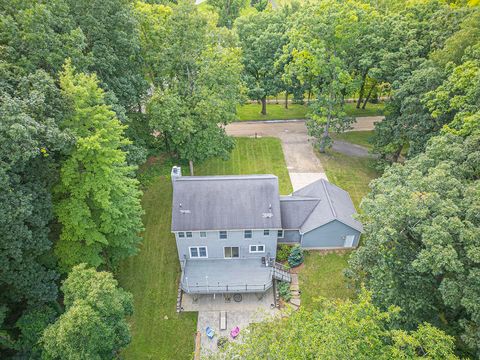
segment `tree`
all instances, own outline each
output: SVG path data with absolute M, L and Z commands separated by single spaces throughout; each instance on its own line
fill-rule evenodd
M 73 268 L 62 286 L 64 296 L 65 312 L 58 318 L 56 322 L 46 328 L 42 336 L 43 354 L 44 359 L 109 359 L 116 358 L 121 349 L 128 345 L 131 339 L 129 327 L 125 317 L 132 314 L 133 303 L 131 294 L 118 287 L 118 283 L 109 272 L 98 272 L 82 264 Z
M 164 53 L 169 54 L 167 62 L 162 62 L 157 65 L 152 57 L 152 78 L 156 80 L 154 93 L 147 106 L 150 127 L 165 142 L 165 148 L 183 160 L 189 161 L 191 174 L 193 174 L 193 164 L 215 156 L 228 157 L 233 145 L 232 139 L 225 134 L 224 125 L 235 119 L 236 106 L 240 99 L 241 91 L 239 49 L 231 46 L 228 30 L 226 34 L 209 21 L 208 14 L 199 12 L 197 7 L 188 2 L 182 2 L 165 11 L 158 6 L 144 7 L 142 11 L 145 27 L 152 31 L 145 39 L 153 39 L 157 37 L 156 29 L 170 29 L 167 33 L 173 36 L 166 41 Z
M 393 307 L 384 312 L 380 310 L 371 303 L 371 295 L 367 292 L 362 292 L 358 302 L 347 301 L 329 301 L 322 298 L 317 307 L 312 311 L 302 309 L 285 318 L 269 320 L 256 324 L 243 333 L 242 343 L 231 342 L 217 355 L 212 355 L 211 358 L 241 358 L 246 360 L 263 358 L 274 359 L 413 359 L 457 359 L 453 352 L 453 338 L 429 324 L 421 324 L 416 331 L 390 330 L 391 323 L 397 317 L 399 309 Z
M 402 310 L 401 316 L 397 321 L 400 326 L 410 329 L 425 321 L 447 328 L 449 332 L 456 335 L 460 348 L 465 348 L 478 355 L 480 348 L 478 333 L 480 314 L 478 305 L 480 298 L 480 287 L 478 269 L 480 246 L 480 220 L 478 216 L 480 208 L 479 164 L 480 154 L 480 120 L 473 131 L 465 131 L 471 128 L 471 124 L 466 117 L 464 137 L 448 133 L 431 139 L 425 152 L 401 165 L 395 165 L 387 169 L 384 175 L 371 183 L 371 192 L 361 203 L 361 216 L 365 231 L 364 243 L 351 257 L 348 275 L 358 283 L 363 282 L 374 294 L 374 303 L 384 309 L 391 305 L 401 306 Z
M 282 54 L 282 47 L 286 44 L 285 29 L 285 19 L 280 12 L 272 11 L 265 11 L 248 14 L 237 19 L 234 28 L 239 37 L 240 43 L 242 50 L 242 62 L 244 67 L 243 76 L 245 82 L 248 88 L 248 98 L 260 100 L 262 103 L 262 108 L 261 113 L 265 116 L 267 112 L 266 103 L 267 96 L 275 95 L 282 89 L 281 74 L 275 66 L 275 64 Z
M 138 233 L 142 230 L 140 197 L 141 193 L 138 189 L 138 181 L 132 177 L 133 167 L 126 165 L 126 153 L 120 148 L 130 142 L 122 136 L 124 129 L 109 106 L 105 104 L 104 92 L 100 89 L 95 75 L 76 74 L 68 61 L 60 78 L 63 95 L 72 103 L 71 115 L 64 121 L 63 126 L 71 131 L 76 139 L 76 143 L 68 157 L 62 164 L 59 183 L 56 190 L 58 198 L 55 210 L 62 227 L 59 240 L 56 245 L 55 251 L 64 270 L 83 262 L 95 267 L 104 264 L 108 267 L 116 266 L 119 260 L 136 253 L 138 243 L 142 240 Z
M 236 18 L 240 17 L 240 12 L 248 6 L 250 1 L 248 0 L 208 0 L 207 3 L 213 7 L 217 11 L 219 15 L 218 26 L 225 26 L 231 29 Z
M 139 105 L 147 86 L 142 73 L 139 33 L 137 29 L 137 25 L 133 11 L 133 6 L 131 0 L 105 0 L 101 1 L 91 0 L 66 0 L 69 7 L 70 14 L 76 26 L 80 28 L 85 36 L 86 47 L 85 51 L 89 61 L 85 68 L 79 68 L 83 71 L 95 72 L 103 88 L 114 93 L 122 106 L 128 109 Z
M 294 59 L 287 67 L 287 72 L 292 72 L 297 75 L 302 82 L 310 80 L 317 99 L 311 106 L 311 111 L 307 125 L 310 134 L 317 139 L 320 151 L 324 152 L 331 142 L 330 133 L 331 129 L 340 132 L 348 128 L 353 119 L 347 117 L 343 110 L 344 104 L 344 97 L 348 90 L 351 83 L 351 78 L 347 70 L 343 57 L 344 42 L 348 42 L 349 36 L 350 23 L 358 21 L 355 13 L 356 9 L 333 0 L 305 7 L 295 16 L 295 24 L 289 34 L 290 43 L 289 48 Z
M 40 70 L 25 77 L 18 77 L 12 87 L 0 89 L 0 204 L 0 309 L 4 316 L 0 316 L 0 338 L 2 331 L 9 340 L 4 343 L 0 339 L 0 352 L 17 349 L 17 342 L 19 333 L 16 322 L 21 315 L 33 308 L 55 301 L 57 297 L 57 274 L 54 261 L 50 261 L 52 244 L 49 225 L 54 220 L 51 189 L 57 178 L 56 160 L 59 155 L 71 142 L 68 134 L 59 128 L 59 123 L 64 115 L 62 97 L 53 80 L 45 71 Z

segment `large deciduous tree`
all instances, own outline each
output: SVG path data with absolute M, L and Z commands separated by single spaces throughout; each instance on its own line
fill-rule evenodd
M 109 359 L 116 358 L 120 350 L 130 343 L 131 338 L 126 316 L 131 315 L 133 310 L 133 302 L 131 294 L 118 287 L 118 283 L 109 272 L 99 272 L 82 264 L 73 268 L 61 288 L 64 294 L 65 312 L 58 318 L 56 322 L 46 328 L 41 341 L 43 346 L 43 358 L 48 359 L 64 359 L 68 360 L 79 359 Z
M 362 201 L 362 219 L 365 229 L 365 238 L 362 246 L 352 256 L 348 274 L 358 282 L 364 282 L 374 294 L 374 302 L 383 308 L 393 305 L 402 307 L 402 315 L 397 323 L 407 328 L 412 328 L 425 321 L 444 327 L 456 335 L 463 348 L 469 349 L 478 356 L 480 352 L 480 339 L 478 330 L 480 326 L 480 284 L 479 280 L 480 248 L 480 122 L 478 117 L 474 130 L 468 117 L 464 117 L 463 137 L 448 133 L 432 138 L 425 152 L 401 165 L 395 165 L 387 169 L 383 177 L 371 183 L 372 192 Z
M 242 50 L 242 61 L 244 68 L 243 74 L 244 80 L 248 88 L 248 94 L 251 99 L 256 99 L 262 101 L 262 108 L 261 112 L 264 116 L 267 112 L 267 96 L 276 95 L 282 88 L 281 74 L 275 64 L 282 54 L 282 48 L 286 43 L 285 31 L 286 29 L 285 18 L 280 12 L 274 11 L 264 11 L 249 14 L 238 18 L 235 24 L 235 30 L 239 37 Z
M 214 156 L 227 157 L 233 145 L 232 139 L 226 136 L 224 128 L 225 124 L 235 119 L 236 106 L 240 99 L 241 84 L 240 80 L 241 64 L 239 60 L 239 49 L 233 46 L 230 31 L 224 32 L 217 28 L 209 19 L 208 14 L 200 11 L 190 2 L 181 2 L 169 8 L 159 5 L 137 5 L 137 11 L 140 18 L 140 24 L 145 31 L 141 41 L 148 43 L 162 36 L 168 37 L 164 42 L 156 44 L 156 49 L 167 56 L 166 62 L 154 56 L 148 56 L 149 62 L 148 67 L 155 89 L 154 93 L 147 106 L 147 111 L 151 128 L 164 142 L 167 149 L 182 159 L 190 161 L 190 169 L 193 175 L 193 164 Z
M 453 338 L 427 323 L 420 325 L 416 331 L 391 330 L 391 324 L 398 316 L 398 308 L 391 308 L 384 312 L 373 305 L 369 293 L 363 292 L 358 301 L 329 301 L 322 299 L 318 304 L 318 308 L 312 311 L 302 309 L 285 318 L 270 320 L 256 324 L 243 333 L 242 343 L 231 342 L 217 355 L 211 355 L 213 359 L 238 358 L 247 360 L 254 359 L 328 359 L 428 359 L 457 359 L 453 352 L 454 346 Z
M 141 193 L 138 189 L 138 181 L 131 176 L 134 169 L 126 164 L 126 153 L 120 148 L 130 142 L 122 136 L 124 129 L 109 106 L 105 104 L 105 94 L 99 87 L 96 75 L 75 74 L 71 65 L 67 63 L 61 76 L 60 82 L 64 96 L 70 101 L 72 106 L 71 113 L 63 124 L 75 137 L 76 143 L 61 168 L 60 182 L 57 187 L 58 202 L 56 208 L 58 219 L 62 226 L 61 233 L 55 251 L 64 270 L 83 262 L 95 267 L 103 264 L 109 267 L 115 266 L 119 260 L 135 253 L 141 239 L 139 233 L 142 229 L 140 197 Z

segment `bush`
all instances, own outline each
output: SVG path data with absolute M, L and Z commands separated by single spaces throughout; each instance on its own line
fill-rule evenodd
M 224 346 L 228 343 L 228 338 L 224 336 L 222 336 L 218 338 L 217 342 L 217 346 L 220 348 Z
M 298 266 L 304 262 L 304 258 L 303 251 L 299 245 L 295 245 L 291 250 L 290 254 L 288 258 L 288 262 L 291 267 L 295 267 Z
M 283 244 L 277 247 L 277 255 L 276 257 L 277 261 L 282 262 L 287 261 L 288 258 L 291 250 L 291 246 Z
M 291 298 L 292 297 L 290 289 L 290 283 L 281 281 L 283 282 L 279 282 L 278 289 L 280 297 L 285 301 L 288 302 Z

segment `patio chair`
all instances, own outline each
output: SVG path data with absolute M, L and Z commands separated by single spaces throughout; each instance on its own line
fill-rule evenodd
M 238 336 L 240 332 L 240 328 L 237 326 L 233 328 L 230 333 L 231 337 L 234 339 Z
M 206 329 L 206 334 L 209 339 L 213 339 L 213 338 L 215 334 L 215 332 L 212 328 L 208 327 Z

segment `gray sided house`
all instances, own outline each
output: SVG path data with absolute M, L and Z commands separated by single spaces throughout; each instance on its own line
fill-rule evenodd
M 172 172 L 173 195 L 172 214 L 172 231 L 175 235 L 182 272 L 181 279 L 181 289 L 188 293 L 204 294 L 208 293 L 263 292 L 273 286 L 273 279 L 290 281 L 290 275 L 283 267 L 275 262 L 277 243 L 300 244 L 303 248 L 324 249 L 357 247 L 362 225 L 352 217 L 356 213 L 348 193 L 322 179 L 295 192 L 290 196 L 279 196 L 278 179 L 275 175 L 214 176 L 182 176 L 180 167 L 173 167 Z

